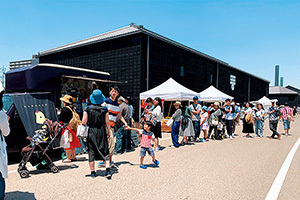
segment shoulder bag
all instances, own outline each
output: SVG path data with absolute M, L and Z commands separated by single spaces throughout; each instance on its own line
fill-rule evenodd
M 285 107 L 286 116 L 287 114 L 287 119 L 288 121 L 292 121 L 292 117 L 288 112 L 286 108 Z

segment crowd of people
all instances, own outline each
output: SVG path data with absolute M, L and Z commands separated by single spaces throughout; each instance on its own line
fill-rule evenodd
M 59 114 L 59 121 L 65 125 L 61 135 L 68 137 L 68 145 L 65 149 L 67 158 L 62 161 L 68 163 L 76 161 L 76 153 L 75 149 L 84 145 L 88 153 L 89 167 L 91 172 L 90 177 L 95 178 L 97 175 L 95 169 L 95 161 L 99 159 L 98 167 L 106 167 L 106 176 L 109 180 L 112 176 L 110 168 L 114 165 L 113 160 L 113 155 L 120 154 L 132 150 L 135 145 L 132 140 L 131 136 L 133 131 L 137 132 L 140 149 L 140 169 L 146 169 L 147 167 L 144 163 L 144 158 L 147 152 L 151 156 L 154 164 L 159 166 L 159 162 L 155 156 L 155 152 L 161 151 L 159 140 L 162 136 L 162 126 L 163 112 L 162 101 L 159 97 L 146 99 L 146 105 L 140 119 L 141 129 L 135 128 L 133 121 L 133 111 L 132 102 L 130 97 L 125 98 L 120 95 L 120 91 L 118 87 L 112 87 L 107 98 L 103 95 L 101 90 L 95 88 L 89 98 L 91 104 L 84 110 L 81 125 L 88 127 L 88 133 L 85 141 L 77 137 L 78 116 L 72 103 L 72 96 L 66 95 L 60 99 L 64 105 Z M 273 134 L 268 139 L 280 139 L 281 135 L 277 130 L 278 123 L 282 120 L 286 137 L 290 134 L 291 121 L 294 121 L 294 117 L 297 112 L 297 108 L 292 109 L 286 104 L 279 107 L 275 101 L 272 101 L 272 105 L 266 110 L 262 104 L 253 105 L 249 102 L 241 105 L 234 100 L 226 99 L 225 103 L 221 102 L 216 102 L 204 105 L 196 95 L 192 100 L 192 103 L 184 108 L 182 106 L 182 102 L 177 101 L 173 104 L 175 111 L 168 123 L 171 128 L 171 139 L 172 143 L 171 148 L 178 148 L 192 142 L 205 142 L 211 140 L 222 140 L 225 138 L 233 139 L 238 135 L 236 126 L 242 124 L 242 137 L 253 137 L 253 135 L 261 138 L 264 137 L 264 126 L 266 118 L 269 118 L 269 127 Z M 0 165 L 0 199 L 4 196 L 5 182 L 4 180 L 7 176 L 7 160 L 2 157 L 4 165 Z M 0 123 L 1 139 L 9 134 L 8 118 L 2 110 L 0 112 Z M 4 91 L 1 86 L 1 96 Z M 179 143 L 179 136 L 183 139 Z
M 106 177 L 111 179 L 111 173 L 110 168 L 114 165 L 113 160 L 113 155 L 121 154 L 128 151 L 132 150 L 134 146 L 131 136 L 131 131 L 135 131 L 138 135 L 140 150 L 140 168 L 144 169 L 148 168 L 144 164 L 144 158 L 147 152 L 151 156 L 154 164 L 159 166 L 159 162 L 155 157 L 155 152 L 160 151 L 159 139 L 162 137 L 162 120 L 163 114 L 162 101 L 159 97 L 146 99 L 146 105 L 142 114 L 140 122 L 142 129 L 135 128 L 132 122 L 133 108 L 131 104 L 131 99 L 120 96 L 120 91 L 118 87 L 112 87 L 110 91 L 110 96 L 106 99 L 99 89 L 95 89 L 89 97 L 91 105 L 87 107 L 83 114 L 82 125 L 89 126 L 87 139 L 84 145 L 76 136 L 76 130 L 70 126 L 73 116 L 74 108 L 71 103 L 72 97 L 67 94 L 61 99 L 64 105 L 59 116 L 60 123 L 70 123 L 67 127 L 69 137 L 71 137 L 70 143 L 70 147 L 66 149 L 67 158 L 62 162 L 69 162 L 76 161 L 75 152 L 75 148 L 85 145 L 88 149 L 89 165 L 91 172 L 90 177 L 96 177 L 95 164 L 95 160 L 100 160 L 98 167 L 106 167 Z M 242 137 L 253 137 L 253 134 L 258 137 L 264 137 L 264 123 L 266 118 L 269 117 L 269 126 L 272 133 L 269 139 L 280 139 L 281 135 L 277 130 L 278 122 L 282 119 L 285 131 L 285 135 L 289 135 L 290 126 L 290 122 L 294 120 L 295 111 L 286 104 L 280 108 L 274 100 L 269 108 L 265 109 L 262 104 L 253 105 L 248 101 L 242 106 L 234 100 L 226 99 L 225 103 L 221 102 L 215 102 L 207 106 L 202 104 L 198 97 L 194 96 L 191 104 L 182 109 L 182 102 L 177 101 L 173 104 L 175 111 L 170 119 L 172 148 L 177 148 L 185 145 L 191 142 L 205 142 L 211 139 L 216 140 L 222 140 L 227 137 L 231 140 L 239 134 L 236 131 L 236 126 L 242 122 Z M 179 136 L 183 139 L 179 143 Z
M 202 105 L 197 96 L 195 96 L 191 105 L 187 106 L 183 113 L 181 102 L 178 101 L 174 103 L 175 111 L 170 120 L 172 120 L 172 148 L 177 148 L 181 145 L 185 145 L 190 141 L 207 141 L 210 139 L 221 139 L 228 138 L 231 140 L 238 135 L 236 132 L 236 127 L 242 120 L 242 137 L 253 137 L 253 134 L 258 137 L 264 137 L 264 124 L 267 117 L 269 118 L 269 126 L 272 134 L 268 139 L 280 139 L 281 135 L 277 130 L 278 121 L 282 121 L 286 136 L 290 135 L 290 125 L 291 121 L 294 121 L 294 116 L 297 112 L 296 108 L 291 109 L 286 102 L 283 106 L 278 106 L 275 101 L 270 102 L 273 104 L 268 108 L 266 110 L 262 104 L 253 105 L 252 103 L 246 102 L 241 108 L 240 104 L 235 102 L 235 100 L 226 99 L 224 105 L 221 105 L 220 102 L 216 102 L 208 107 L 204 105 Z M 178 143 L 178 136 L 183 136 L 182 142 Z M 200 133 L 203 132 L 203 138 L 200 138 Z

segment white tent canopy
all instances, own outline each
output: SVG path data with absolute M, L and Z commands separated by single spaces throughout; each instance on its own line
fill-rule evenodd
M 172 101 L 179 100 L 183 101 L 184 100 L 190 100 L 195 96 L 199 94 L 183 86 L 170 77 L 169 79 L 160 85 L 150 90 L 140 93 L 140 99 L 145 99 L 149 97 L 153 98 L 158 97 L 167 101 Z
M 260 99 L 256 101 L 253 102 L 255 103 L 259 103 L 263 105 L 265 109 L 269 108 L 270 107 L 272 103 L 270 102 L 274 101 L 277 102 L 278 100 L 277 99 L 271 100 L 265 96 Z
M 213 86 L 211 86 L 199 93 L 200 99 L 201 101 L 208 102 L 220 101 L 224 102 L 227 98 L 228 99 L 232 100 L 234 98 L 222 92 Z

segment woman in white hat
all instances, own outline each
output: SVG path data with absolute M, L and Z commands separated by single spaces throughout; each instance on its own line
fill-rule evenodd
M 172 116 L 173 122 L 174 120 L 172 127 L 172 131 L 171 133 L 173 145 L 170 147 L 174 148 L 178 148 L 179 146 L 178 138 L 179 134 L 179 130 L 182 117 L 182 112 L 180 108 L 181 106 L 181 102 L 179 101 L 177 101 L 173 104 L 176 110 L 176 111 Z

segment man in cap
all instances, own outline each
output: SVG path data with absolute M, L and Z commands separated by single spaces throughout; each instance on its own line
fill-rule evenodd
M 269 139 L 274 139 L 274 138 L 277 134 L 277 137 L 278 141 L 281 137 L 281 133 L 280 135 L 277 131 L 278 122 L 280 113 L 279 115 L 278 111 L 279 111 L 277 107 L 276 108 L 276 103 L 275 101 L 271 101 L 272 105 L 273 106 L 269 107 L 268 111 L 269 117 L 269 125 L 270 129 L 272 132 L 271 138 L 270 136 Z
M 193 103 L 188 107 L 190 108 L 192 113 L 193 113 L 192 121 L 195 133 L 195 140 L 196 142 L 198 138 L 199 140 L 200 132 L 200 118 L 201 106 L 198 102 L 199 99 L 198 96 L 194 96 L 193 99 Z

